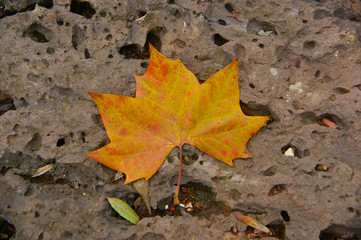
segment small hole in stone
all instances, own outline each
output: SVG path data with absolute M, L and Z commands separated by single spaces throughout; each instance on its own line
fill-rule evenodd
M 182 15 L 181 14 L 177 9 L 173 14 L 173 16 L 175 16 L 177 18 L 181 18 Z
M 229 13 L 233 13 L 231 12 L 235 11 L 233 7 L 230 3 L 226 3 L 228 4 L 225 4 L 225 8 Z
M 2 217 L 1 216 L 0 229 L 0 235 L 2 240 L 5 240 L 12 239 L 12 238 L 16 233 L 16 229 L 15 225 L 14 225 L 7 220 Z
M 146 37 L 146 41 L 144 45 L 143 50 L 144 58 L 149 58 L 150 55 L 149 50 L 149 44 L 151 44 L 159 51 L 161 50 L 162 44 L 161 39 L 167 31 L 166 28 L 162 27 L 155 27 L 149 31 Z
M 275 119 L 272 115 L 268 106 L 266 105 L 258 104 L 252 101 L 248 102 L 247 104 L 241 101 L 240 100 L 240 104 L 242 111 L 245 115 L 252 116 L 268 116 L 269 118 L 268 122 L 267 120 L 267 124 L 268 124 L 272 123 Z
M 218 23 L 225 26 L 226 25 L 226 21 L 225 21 L 221 19 L 220 20 L 219 18 Z
M 275 25 L 269 22 L 263 22 L 261 23 L 262 29 L 265 32 L 273 32 L 271 33 L 277 36 L 278 35 L 276 30 Z
M 213 39 L 214 43 L 218 46 L 221 46 L 228 42 L 229 42 L 229 40 L 223 37 L 219 34 L 218 33 L 213 35 Z
M 253 41 L 251 42 L 257 42 L 259 40 L 256 38 L 251 40 Z
M 314 41 L 305 41 L 303 45 L 304 49 L 314 49 L 316 46 L 316 42 Z
M 136 44 L 131 44 L 122 46 L 119 50 L 118 52 L 122 55 L 124 55 L 126 59 L 132 58 L 137 59 L 148 59 L 150 55 L 149 50 L 149 44 L 152 44 L 154 48 L 156 48 L 159 52 L 161 49 L 162 44 L 161 39 L 161 37 L 163 37 L 167 30 L 163 27 L 157 27 L 149 31 L 146 37 L 146 41 L 144 45 L 143 50 L 140 45 Z
M 50 47 L 48 47 L 46 51 L 48 54 L 54 54 L 55 53 L 55 49 Z
M 259 44 L 259 46 L 262 50 L 264 48 L 264 44 Z
M 110 54 L 109 53 L 108 58 L 113 58 L 113 56 L 114 55 Z
M 3 93 L 0 90 L 0 116 L 4 114 L 6 112 L 10 110 L 16 110 L 13 99 L 10 95 Z
M 255 85 L 252 83 L 251 84 L 250 82 L 249 87 L 253 89 L 255 88 Z
M 328 169 L 328 166 L 321 164 L 317 164 L 314 169 L 317 171 L 325 171 L 323 172 L 328 171 L 329 167 Z
M 338 94 L 346 94 L 350 92 L 351 91 L 347 89 L 342 87 L 338 87 L 332 90 L 334 91 L 334 92 Z
M 320 77 L 321 73 L 321 72 L 322 71 L 318 70 L 316 71 L 314 76 L 317 78 Z
M 48 9 L 51 9 L 52 8 L 54 4 L 53 5 L 53 0 L 41 0 L 43 1 L 39 1 L 38 4 L 40 6 L 44 7 Z
M 58 138 L 57 144 L 56 142 L 57 147 L 61 147 L 61 146 L 65 145 L 65 139 L 64 138 L 60 138 L 59 140 Z
M 105 37 L 105 40 L 110 41 L 112 40 L 112 36 L 113 35 L 109 34 Z
M 321 231 L 320 230 L 319 238 L 317 239 L 324 240 L 342 240 L 340 239 L 349 240 L 357 240 L 361 238 L 360 227 L 351 226 L 347 224 L 334 224 L 334 223 Z M 360 214 L 359 210 L 356 211 L 356 215 L 359 219 L 360 215 Z
M 168 4 L 175 4 L 175 0 L 168 0 Z
M 57 19 L 59 20 L 56 20 L 57 25 L 61 26 L 65 24 L 64 23 L 62 19 Z
M 350 207 L 349 207 L 346 209 L 350 212 L 354 212 L 356 210 L 354 208 Z
M 249 193 L 247 196 L 248 199 L 252 199 L 256 196 L 252 193 Z
M 270 190 L 268 194 L 269 196 L 273 196 L 277 194 L 282 193 L 285 189 L 286 191 L 286 184 L 276 184 L 278 185 L 274 185 Z
M 79 45 L 82 43 L 85 38 L 85 29 L 86 28 L 82 29 L 77 25 L 74 25 L 72 29 L 72 42 L 74 49 L 76 49 L 77 50 Z
M 287 211 L 283 210 L 280 212 L 280 213 L 284 221 L 289 222 L 290 220 L 290 218 Z
M 283 155 L 292 157 L 293 156 L 299 158 L 301 158 L 301 154 L 299 150 L 299 149 L 294 146 L 290 144 L 288 144 L 284 146 L 281 149 L 281 151 Z
M 146 15 L 148 13 L 145 11 L 139 11 L 138 14 L 138 18 L 140 18 Z
M 124 55 L 126 59 L 134 58 L 135 59 L 143 59 L 143 57 L 141 51 L 141 47 L 137 44 L 128 44 L 130 45 L 125 45 L 120 48 L 118 52 L 122 55 Z
M 143 62 L 139 65 L 143 68 L 147 68 L 148 66 L 148 62 Z
M 302 23 L 306 24 L 308 21 L 306 20 L 302 20 Z
M 199 164 L 202 165 L 205 163 L 202 161 L 200 161 Z
M 11 168 L 2 167 L 0 171 L 0 173 L 2 176 L 6 176 L 5 175 L 10 169 Z
M 86 18 L 89 19 L 96 13 L 95 9 L 92 7 L 90 3 L 86 1 L 72 0 L 71 3 L 70 8 L 70 12 L 81 15 Z
M 106 17 L 107 14 L 106 11 L 102 10 L 100 13 L 101 18 L 102 17 Z
M 84 50 L 84 55 L 86 59 L 92 58 L 91 57 L 91 56 L 88 49 L 86 47 Z
M 278 167 L 274 165 L 270 167 L 263 172 L 263 175 L 266 176 L 274 176 L 276 173 L 278 169 Z
M 301 63 L 300 59 L 297 59 L 295 63 L 295 67 L 298 68 L 300 68 Z
M 39 43 L 43 43 L 48 42 L 51 40 L 52 36 L 52 31 L 37 23 L 33 23 L 23 34 L 23 37 L 28 37 L 32 40 Z
M 330 121 L 337 125 L 338 130 L 339 129 L 342 129 L 344 126 L 344 124 L 339 117 L 333 114 L 326 113 L 321 115 L 315 118 L 317 119 L 315 120 L 319 125 L 324 126 L 323 122 L 322 124 L 322 119 L 325 118 Z

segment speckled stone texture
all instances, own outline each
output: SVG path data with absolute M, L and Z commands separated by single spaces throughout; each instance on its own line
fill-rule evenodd
M 248 147 L 254 157 L 250 159 L 236 159 L 232 168 L 190 146 L 184 146 L 184 154 L 193 159 L 183 167 L 182 184 L 191 181 L 200 182 L 213 188 L 218 200 L 223 202 L 235 212 L 245 213 L 265 224 L 278 220 L 284 222 L 286 239 L 323 239 L 361 237 L 361 164 L 361 50 L 361 2 L 354 0 L 283 0 L 279 1 L 255 0 L 240 1 L 208 0 L 143 0 L 108 1 L 51 0 L 13 1 L 0 1 L 0 215 L 16 226 L 16 234 L 12 239 L 245 239 L 246 226 L 233 215 L 218 213 L 205 218 L 192 217 L 185 210 L 180 217 L 164 217 L 156 216 L 144 218 L 135 226 L 116 215 L 106 200 L 105 196 L 116 197 L 134 203 L 136 192 L 130 184 L 124 185 L 124 180 L 114 181 L 115 172 L 86 157 L 85 154 L 107 144 L 108 139 L 98 111 L 88 92 L 107 93 L 134 96 L 136 87 L 134 74 L 143 75 L 149 62 L 148 42 L 152 44 L 169 58 L 178 59 L 202 82 L 237 58 L 239 62 L 240 105 L 247 115 L 268 115 L 271 120 L 250 140 Z M 159 201 L 173 195 L 179 167 L 178 150 L 174 149 L 150 183 L 151 206 L 155 209 Z M 49 163 L 56 163 L 51 171 L 38 178 L 29 178 L 37 169 Z M 324 126 L 320 123 L 324 117 L 338 125 L 337 129 Z M 296 152 L 294 157 L 282 155 L 290 147 Z M 237 226 L 240 232 L 237 237 L 229 232 L 232 226 Z

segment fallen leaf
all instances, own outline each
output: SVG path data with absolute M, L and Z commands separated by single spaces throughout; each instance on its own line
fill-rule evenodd
M 54 166 L 54 164 L 52 163 L 47 165 L 46 165 L 38 169 L 32 176 L 32 178 L 40 176 L 52 169 Z
M 108 200 L 113 209 L 118 213 L 124 218 L 131 222 L 131 223 L 135 224 L 139 221 L 139 217 L 135 212 L 128 204 L 121 200 L 116 198 L 111 198 L 107 197 Z
M 202 151 L 233 167 L 233 159 L 253 157 L 246 149 L 246 143 L 264 124 L 269 118 L 264 116 L 245 116 L 241 110 L 239 103 L 240 97 L 238 81 L 238 59 L 209 78 L 205 83 L 200 84 L 194 75 L 179 60 L 173 61 L 160 54 L 154 47 L 150 45 L 150 60 L 147 72 L 142 76 L 135 76 L 137 85 L 136 92 L 136 98 L 118 95 L 89 93 L 97 104 L 110 141 L 108 145 L 86 155 L 111 168 L 126 174 L 125 184 L 143 178 L 147 180 L 154 175 L 172 149 L 177 146 L 181 149 L 184 144 L 192 144 Z
M 140 179 L 133 182 L 133 185 L 137 191 L 141 196 L 145 203 L 147 207 L 149 215 L 151 215 L 151 210 L 149 200 L 149 182 L 145 181 L 145 179 Z
M 258 221 L 252 218 L 245 215 L 239 214 L 234 215 L 240 220 L 246 224 L 254 228 L 264 232 L 267 233 L 271 232 L 270 231 L 267 227 Z

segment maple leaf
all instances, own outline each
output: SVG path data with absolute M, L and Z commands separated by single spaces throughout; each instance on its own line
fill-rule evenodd
M 237 59 L 229 65 L 212 76 L 205 83 L 200 84 L 194 75 L 182 64 L 180 60 L 174 61 L 165 57 L 150 45 L 150 59 L 148 68 L 143 76 L 135 76 L 137 86 L 135 98 L 127 96 L 106 94 L 89 93 L 97 104 L 110 141 L 106 146 L 87 154 L 87 156 L 111 168 L 126 174 L 125 184 L 143 178 L 147 180 L 158 170 L 171 150 L 178 145 L 181 151 L 183 144 L 191 144 L 202 151 L 233 167 L 233 159 L 251 157 L 246 148 L 246 143 L 264 124 L 269 118 L 264 116 L 247 116 L 243 114 L 239 105 L 238 64 Z

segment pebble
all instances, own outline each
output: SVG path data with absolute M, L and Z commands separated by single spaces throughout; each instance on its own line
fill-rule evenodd
M 337 125 L 333 122 L 325 118 L 323 118 L 321 122 L 324 126 L 329 127 L 335 129 L 337 129 Z
M 273 76 L 277 76 L 278 74 L 278 69 L 273 67 L 272 67 L 268 70 L 270 70 L 270 72 Z
M 327 171 L 328 169 L 328 167 L 324 165 L 318 164 L 315 166 L 315 170 L 318 171 Z
M 284 156 L 289 156 L 294 157 L 295 156 L 294 153 L 293 147 L 292 149 L 291 147 L 289 148 L 284 152 Z

